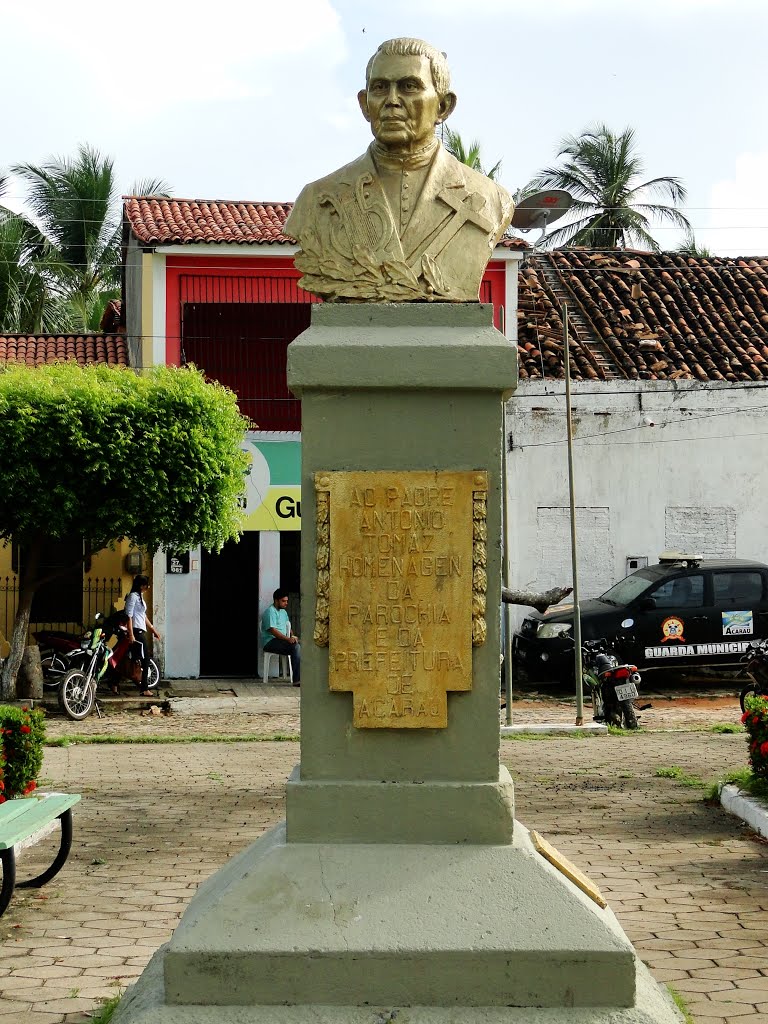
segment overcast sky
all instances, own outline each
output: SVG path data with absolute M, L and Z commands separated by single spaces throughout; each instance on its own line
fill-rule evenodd
M 361 154 L 371 137 L 356 102 L 368 57 L 382 40 L 403 34 L 423 37 L 447 53 L 459 104 L 449 124 L 466 140 L 479 139 L 486 167 L 502 159 L 501 182 L 512 191 L 553 160 L 560 140 L 600 120 L 616 132 L 632 125 L 648 177 L 675 175 L 688 187 L 687 213 L 698 241 L 721 255 L 768 255 L 768 145 L 765 66 L 768 37 L 768 4 L 763 0 L 397 0 L 374 4 L 364 0 L 134 0 L 130 5 L 91 0 L 0 0 L 3 45 L 0 66 L 0 172 L 16 162 L 37 162 L 71 153 L 83 141 L 113 156 L 122 192 L 142 177 L 164 178 L 178 198 L 291 201 L 305 184 Z M 679 232 L 661 226 L 653 232 L 664 249 L 678 244 Z

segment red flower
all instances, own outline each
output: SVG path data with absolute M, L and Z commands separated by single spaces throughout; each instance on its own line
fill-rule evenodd
M 749 716 L 749 712 L 744 712 L 740 719 L 742 724 L 746 723 L 747 720 Z
M 6 802 L 6 798 L 4 796 L 0 796 L 0 804 Z
M 31 727 L 27 725 L 23 725 L 20 727 L 20 731 L 25 734 L 27 734 L 31 732 Z
M 23 706 L 22 709 L 23 712 L 28 712 L 29 710 L 28 706 Z
M 768 740 L 760 745 L 760 752 L 764 757 L 768 757 Z

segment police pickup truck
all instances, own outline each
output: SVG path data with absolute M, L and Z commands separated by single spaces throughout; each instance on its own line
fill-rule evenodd
M 616 643 L 623 659 L 634 662 L 642 671 L 689 669 L 694 666 L 727 667 L 737 666 L 751 639 L 768 637 L 768 565 L 744 559 L 708 559 L 673 551 L 660 556 L 660 563 L 637 570 L 597 598 L 581 602 L 581 624 L 583 640 L 602 638 Z M 556 606 L 544 614 L 532 613 L 526 617 L 513 641 L 514 668 L 533 681 L 564 681 L 573 676 L 573 604 Z

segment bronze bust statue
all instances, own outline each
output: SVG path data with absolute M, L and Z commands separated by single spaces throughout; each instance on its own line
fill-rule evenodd
M 481 277 L 496 244 L 511 220 L 514 205 L 508 193 L 484 175 L 463 164 L 447 153 L 435 134 L 435 126 L 447 119 L 457 104 L 445 55 L 421 39 L 399 38 L 382 43 L 366 68 L 366 88 L 357 94 L 361 109 L 375 138 L 365 155 L 302 189 L 283 230 L 301 245 L 294 264 L 303 274 L 300 286 L 328 300 L 386 302 L 414 301 L 477 302 Z

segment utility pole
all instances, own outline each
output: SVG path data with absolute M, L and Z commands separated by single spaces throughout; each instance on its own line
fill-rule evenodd
M 569 334 L 568 311 L 566 302 L 562 302 L 561 308 L 562 312 L 564 347 L 564 360 L 567 432 L 568 473 L 573 591 L 574 672 L 576 688 L 576 726 L 582 726 L 584 719 L 582 666 L 582 645 L 577 561 L 576 510 L 573 456 L 573 429 L 571 404 Z

